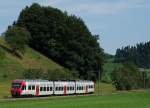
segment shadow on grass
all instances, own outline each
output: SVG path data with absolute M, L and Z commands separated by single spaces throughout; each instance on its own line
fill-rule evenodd
M 0 48 L 1 48 L 6 51 L 12 55 L 16 56 L 17 58 L 22 59 L 22 57 L 19 53 L 15 52 L 14 52 L 10 49 L 0 44 Z

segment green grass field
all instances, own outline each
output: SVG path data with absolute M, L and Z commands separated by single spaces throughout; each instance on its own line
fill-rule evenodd
M 150 108 L 150 91 L 146 91 L 144 92 L 126 93 L 120 94 L 116 94 L 104 96 L 85 96 L 67 97 L 50 97 L 49 99 L 35 100 L 26 100 L 8 101 L 0 101 L 0 108 Z

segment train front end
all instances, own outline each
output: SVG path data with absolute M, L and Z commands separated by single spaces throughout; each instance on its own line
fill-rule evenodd
M 13 82 L 12 80 L 11 93 L 12 97 L 20 97 L 22 95 L 22 91 L 23 81 L 18 80 L 14 80 Z

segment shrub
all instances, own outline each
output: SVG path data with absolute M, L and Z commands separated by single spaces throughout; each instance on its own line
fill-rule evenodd
M 20 27 L 14 26 L 10 27 L 9 27 L 5 34 L 5 38 L 6 42 L 10 45 L 11 48 L 13 53 L 16 53 L 18 51 L 22 53 L 23 54 L 24 54 L 27 43 L 28 44 L 30 37 L 30 33 L 25 29 Z
M 135 65 L 131 64 L 124 64 L 123 67 L 117 68 L 114 69 L 112 73 L 112 79 L 114 86 L 115 84 L 116 89 L 121 90 L 126 90 L 137 89 L 142 87 L 142 78 L 141 73 L 137 68 Z
M 2 74 L 4 75 L 1 77 L 6 78 L 8 77 L 7 74 Z

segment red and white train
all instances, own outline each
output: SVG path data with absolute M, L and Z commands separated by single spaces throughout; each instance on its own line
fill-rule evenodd
M 56 81 L 40 80 L 14 80 L 13 82 L 12 80 L 12 84 L 11 91 L 12 97 L 16 97 L 29 96 L 41 96 L 58 95 L 63 95 L 80 94 L 85 94 L 94 93 L 94 82 L 92 81 Z

